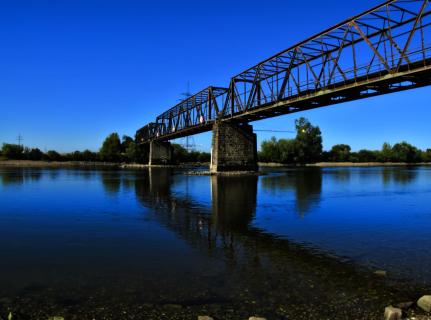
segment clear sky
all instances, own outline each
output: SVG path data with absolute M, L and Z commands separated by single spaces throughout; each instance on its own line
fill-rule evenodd
M 0 2 L 0 142 L 16 143 L 17 134 L 23 135 L 25 145 L 38 147 L 44 150 L 55 149 L 63 152 L 86 149 L 97 150 L 106 136 L 113 131 L 133 136 L 136 130 L 154 119 L 158 114 L 177 103 L 189 82 L 191 91 L 196 92 L 210 85 L 228 86 L 230 78 L 249 67 L 303 39 L 381 2 L 377 0 L 348 1 L 340 0 L 265 0 L 180 1 L 82 0 L 15 0 Z M 337 143 L 349 143 L 354 151 L 363 148 L 379 148 L 384 141 L 394 143 L 404 139 L 422 148 L 431 148 L 430 112 L 429 87 L 318 109 L 254 123 L 255 129 L 293 130 L 294 119 L 301 115 L 320 126 L 323 133 L 325 150 Z M 210 150 L 210 133 L 193 137 L 199 149 Z M 269 138 L 272 134 L 258 132 L 259 141 Z M 282 133 L 276 137 L 291 137 L 292 134 Z

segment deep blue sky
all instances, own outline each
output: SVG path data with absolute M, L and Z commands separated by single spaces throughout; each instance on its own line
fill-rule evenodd
M 376 0 L 351 1 L 333 0 L 324 1 L 282 0 L 253 1 L 249 0 L 207 1 L 53 0 L 23 1 L 0 1 L 0 142 L 16 143 L 17 134 L 22 133 L 26 145 L 62 151 L 70 151 L 87 148 L 97 150 L 106 136 L 113 131 L 133 136 L 136 130 L 176 103 L 190 80 L 191 91 L 195 92 L 209 85 L 228 86 L 230 77 L 305 38 L 381 2 Z M 253 123 L 256 129 L 292 130 L 294 118 L 303 115 L 322 128 L 325 149 L 337 143 L 349 143 L 354 150 L 362 148 L 379 148 L 384 141 L 395 142 L 406 140 L 422 148 L 431 148 L 431 141 L 429 96 L 431 87 L 339 105 Z M 193 138 L 201 149 L 209 150 L 210 133 Z M 259 140 L 271 137 L 270 133 L 258 133 Z M 276 134 L 282 137 L 290 134 Z

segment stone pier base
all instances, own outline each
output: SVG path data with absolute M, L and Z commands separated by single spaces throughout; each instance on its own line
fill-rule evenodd
M 211 162 L 210 171 L 213 173 L 229 171 L 257 171 L 257 149 L 256 136 L 251 125 L 241 123 L 225 122 L 215 122 L 213 129 Z
M 150 142 L 149 151 L 149 165 L 164 165 L 171 164 L 172 162 L 172 153 L 173 155 L 171 143 L 167 142 L 157 141 L 152 141 Z

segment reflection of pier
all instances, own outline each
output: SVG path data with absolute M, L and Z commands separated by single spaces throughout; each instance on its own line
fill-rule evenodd
M 248 227 L 254 216 L 256 206 L 257 190 L 257 176 L 233 177 L 211 176 L 212 213 L 212 220 L 217 228 L 220 232 L 245 231 Z
M 338 257 L 277 237 L 251 225 L 256 209 L 258 177 L 191 177 L 195 179 L 201 179 L 203 187 L 211 187 L 211 207 L 198 202 L 189 194 L 178 196 L 171 191 L 171 186 L 175 181 L 168 170 L 150 169 L 143 173 L 141 178 L 136 180 L 136 194 L 142 205 L 152 209 L 157 220 L 192 246 L 212 257 L 218 257 L 226 262 L 226 267 L 235 266 L 235 272 L 242 269 L 244 285 L 249 288 L 255 285 L 260 288 L 264 287 L 270 292 L 278 292 L 289 291 L 289 304 L 303 305 L 305 301 L 313 301 L 316 297 L 314 291 L 328 292 L 326 295 L 319 294 L 319 299 L 329 299 L 318 303 L 332 303 L 354 298 L 360 304 L 369 299 L 369 289 L 376 293 L 375 303 L 384 299 L 391 301 L 392 297 L 401 294 L 399 290 L 376 280 L 375 276 L 371 272 Z M 308 189 L 299 181 L 312 177 L 305 172 L 298 175 L 297 180 L 290 180 L 286 188 L 296 188 L 295 194 L 299 199 L 298 210 L 305 213 L 308 207 L 317 201 L 321 189 L 322 177 L 318 173 Z M 276 177 L 262 177 L 262 187 L 268 187 L 281 183 Z M 265 295 L 257 297 L 261 303 L 270 303 Z M 251 294 L 261 295 L 261 292 L 254 292 L 251 288 Z M 359 319 L 367 316 L 358 314 Z

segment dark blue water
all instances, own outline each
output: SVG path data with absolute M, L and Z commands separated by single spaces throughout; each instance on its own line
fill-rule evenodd
M 241 319 L 257 313 L 271 319 L 347 319 L 353 309 L 357 319 L 379 318 L 385 305 L 406 300 L 413 300 L 431 289 L 431 167 L 401 167 L 397 168 L 268 169 L 263 176 L 228 177 L 190 176 L 181 171 L 164 169 L 129 171 L 0 168 L 0 318 L 11 310 L 22 319 L 40 319 L 55 315 L 62 315 L 69 319 L 195 319 L 198 314 L 209 314 L 220 319 Z M 373 273 L 377 270 L 387 270 L 387 277 L 378 277 Z

